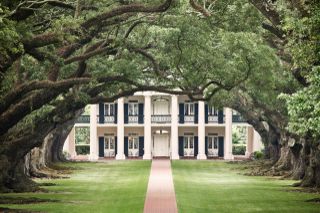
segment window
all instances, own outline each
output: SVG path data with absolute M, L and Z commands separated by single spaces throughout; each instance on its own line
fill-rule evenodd
M 208 149 L 218 149 L 218 137 L 216 136 L 209 136 L 208 139 Z
M 129 103 L 128 105 L 129 111 L 129 115 L 138 115 L 138 103 Z
M 139 147 L 139 138 L 136 136 L 130 136 L 128 139 L 128 144 L 129 142 L 128 146 L 129 150 L 132 149 L 138 149 Z
M 185 103 L 185 115 L 194 115 L 194 103 Z
M 214 116 L 218 116 L 218 109 L 214 108 L 216 107 L 210 106 L 208 108 L 208 114 Z
M 109 137 L 111 136 L 107 137 L 105 137 L 105 149 L 114 149 L 115 148 L 115 144 L 114 137 L 113 136 Z
M 194 140 L 193 136 L 185 136 L 184 139 L 184 148 L 187 149 L 193 149 L 194 145 Z
M 106 103 L 105 106 L 105 115 L 108 116 L 113 116 L 114 114 L 114 104 L 112 103 Z

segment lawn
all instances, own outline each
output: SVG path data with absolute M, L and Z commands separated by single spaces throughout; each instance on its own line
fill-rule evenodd
M 96 163 L 67 163 L 66 166 L 70 166 L 75 168 L 70 179 L 40 180 L 37 182 L 44 183 L 53 183 L 57 185 L 44 187 L 49 190 L 49 193 L 35 193 L 13 194 L 9 194 L 9 196 L 32 197 L 57 200 L 59 202 L 50 202 L 22 205 L 0 205 L 2 207 L 6 207 L 18 209 L 26 209 L 47 212 L 67 212 L 69 213 L 90 212 L 94 213 L 99 212 L 118 212 L 122 213 L 129 212 L 142 212 L 143 210 L 151 162 L 149 161 L 115 161 Z M 8 196 L 8 194 L 0 194 L 0 196 Z
M 172 162 L 174 183 L 175 187 L 177 201 L 179 212 L 184 213 L 192 212 L 193 213 L 199 212 L 203 213 L 210 212 L 225 213 L 223 212 L 234 213 L 232 212 L 240 213 L 261 212 L 266 213 L 271 212 L 276 213 L 320 213 L 320 203 L 311 203 L 305 201 L 313 198 L 320 197 L 320 194 L 312 194 L 297 192 L 291 192 L 294 188 L 289 185 L 294 182 L 286 180 L 280 180 L 273 178 L 245 176 L 240 174 L 239 165 L 235 164 L 230 164 L 220 161 L 198 161 L 182 160 Z

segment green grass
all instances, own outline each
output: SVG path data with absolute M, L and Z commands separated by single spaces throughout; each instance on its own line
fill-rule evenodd
M 270 212 L 285 213 L 320 213 L 320 203 L 315 203 L 305 202 L 306 200 L 318 197 L 319 199 L 319 194 L 312 194 L 288 191 L 295 189 L 289 185 L 294 181 L 280 180 L 273 178 L 246 176 L 239 174 L 239 164 L 230 164 L 220 161 L 188 161 L 173 161 L 172 166 L 177 201 L 179 212 L 184 213 L 192 212 L 193 213 L 199 212 L 203 213 L 210 212 L 225 213 L 223 212 L 234 213 L 232 212 L 240 213 L 261 212 L 266 213 Z
M 38 211 L 51 212 L 67 212 L 69 213 L 90 212 L 94 213 L 99 212 L 117 212 L 121 213 L 130 212 L 142 212 L 143 210 L 145 197 L 147 189 L 147 185 L 150 169 L 150 161 L 112 161 L 104 163 L 68 163 L 67 166 L 75 167 L 76 169 L 69 179 L 43 180 L 37 181 L 45 183 L 55 183 L 55 186 L 43 187 L 48 189 L 50 193 L 34 193 L 12 194 L 0 194 L 0 196 L 31 197 L 59 200 L 57 202 L 51 202 L 22 205 L 0 205 L 2 207 L 25 209 Z

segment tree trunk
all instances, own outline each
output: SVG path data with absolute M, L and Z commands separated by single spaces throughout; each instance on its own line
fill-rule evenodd
M 63 146 L 66 139 L 68 135 L 73 127 L 75 118 L 68 121 L 63 124 L 59 125 L 46 136 L 43 143 L 41 147 L 37 147 L 32 150 L 29 154 L 30 155 L 30 159 L 28 167 L 30 171 L 29 172 L 30 176 L 35 177 L 40 177 L 55 178 L 60 177 L 55 170 L 56 167 L 53 166 L 54 163 L 67 161 L 63 153 Z M 81 114 L 80 110 L 77 114 Z
M 302 180 L 300 186 L 305 187 L 315 187 L 320 188 L 320 145 L 319 141 L 308 141 L 307 139 L 306 144 L 311 145 L 306 147 L 308 149 L 306 153 L 307 154 L 306 159 L 306 163 L 307 167 L 304 178 Z
M 290 175 L 290 177 L 294 180 L 300 180 L 304 177 L 306 168 L 305 161 L 305 147 L 303 139 L 302 141 L 301 139 L 300 143 L 296 143 L 290 148 L 292 155 L 291 154 L 292 171 Z

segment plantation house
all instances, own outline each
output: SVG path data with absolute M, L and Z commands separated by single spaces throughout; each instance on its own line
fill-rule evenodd
M 217 157 L 230 160 L 234 158 L 232 151 L 232 125 L 243 126 L 246 130 L 246 151 L 245 156 L 249 157 L 254 151 L 261 150 L 261 143 L 259 134 L 248 124 L 236 112 L 229 108 L 218 110 L 202 101 L 194 102 L 190 101 L 187 97 L 155 92 L 138 92 L 133 96 L 121 98 L 112 103 L 102 103 L 88 106 L 84 113 L 76 120 L 75 124 L 66 141 L 64 148 L 70 159 L 80 159 L 97 160 L 100 158 L 113 158 L 121 160 L 132 157 L 139 157 L 145 159 L 151 159 L 154 157 L 169 157 L 172 159 L 178 159 L 186 157 L 191 158 L 204 159 Z

